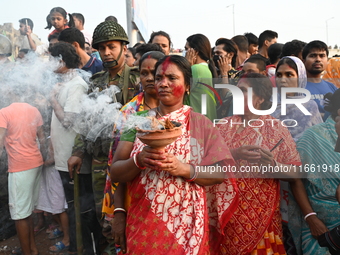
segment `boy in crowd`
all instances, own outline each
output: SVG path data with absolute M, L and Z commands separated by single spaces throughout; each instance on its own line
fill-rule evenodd
M 89 56 L 85 50 L 85 38 L 81 31 L 76 28 L 67 28 L 62 31 L 59 36 L 57 40 L 65 42 L 72 44 L 72 45 L 75 49 L 77 54 L 80 58 L 81 62 L 79 68 L 86 71 L 91 72 L 91 74 L 94 74 L 99 72 L 103 70 L 103 66 L 101 61 L 92 56 Z
M 256 36 L 252 33 L 245 33 L 244 35 L 248 40 L 248 45 L 249 43 L 248 49 L 248 53 L 251 55 L 257 54 L 258 52 L 258 37 Z
M 266 64 L 263 58 L 262 58 L 257 55 L 254 55 L 247 59 L 243 66 L 242 71 L 245 73 L 259 73 L 263 75 L 266 75 Z
M 48 38 L 49 44 L 49 46 L 48 51 L 50 52 L 52 47 L 57 43 L 59 42 L 58 37 L 59 37 L 59 33 L 55 33 L 51 35 L 50 34 Z
M 74 187 L 73 182 L 68 172 L 67 160 L 71 156 L 74 139 L 77 135 L 76 130 L 73 125 L 77 115 L 81 113 L 81 100 L 88 90 L 88 84 L 77 74 L 76 70 L 80 64 L 80 60 L 74 48 L 70 43 L 60 42 L 51 47 L 51 55 L 55 57 L 62 56 L 63 65 L 55 72 L 61 75 L 63 79 L 63 83 L 57 85 L 54 90 L 51 97 L 51 102 L 53 110 L 51 125 L 51 139 L 54 151 L 55 167 L 59 172 L 63 186 L 68 207 L 67 213 L 69 222 L 69 243 L 57 244 L 53 252 L 55 252 L 66 249 L 71 253 L 77 251 L 76 242 L 74 195 Z M 94 204 L 91 179 L 91 169 L 85 163 L 79 175 L 79 194 L 83 242 L 85 255 L 93 255 L 93 251 L 91 233 L 92 231 L 97 251 L 98 249 L 98 242 L 100 234 L 100 226 L 95 217 Z M 66 224 L 63 224 L 63 230 L 65 235 Z
M 248 47 L 249 45 L 248 40 L 245 36 L 241 35 L 236 35 L 238 36 L 234 36 L 231 40 L 237 45 L 237 53 L 236 64 L 236 68 L 237 70 L 241 70 L 243 65 L 248 57 Z
M 286 42 L 283 47 L 282 50 L 281 58 L 285 56 L 293 56 L 297 57 L 303 61 L 302 57 L 302 53 L 303 49 L 306 45 L 306 43 L 302 41 L 296 39 L 289 42 Z
M 13 103 L 8 106 L 0 110 L 0 157 L 2 156 L 4 144 L 8 155 L 8 182 L 9 204 L 11 217 L 15 222 L 16 229 L 21 247 L 21 250 L 13 252 L 26 255 L 39 254 L 35 241 L 32 213 L 37 203 L 39 190 L 40 179 L 43 162 L 43 152 L 46 152 L 45 147 L 45 139 L 42 126 L 43 122 L 42 117 L 38 109 L 26 103 L 22 102 L 21 97 L 25 92 L 18 89 L 14 89 L 7 93 Z M 37 136 L 39 140 L 39 147 L 36 140 Z
M 275 32 L 270 30 L 266 30 L 260 34 L 258 42 L 259 42 L 259 47 L 258 54 L 255 55 L 258 56 L 259 56 L 263 58 L 263 59 L 266 63 L 266 65 L 270 65 L 270 61 L 268 55 L 268 49 L 272 44 L 277 43 L 278 34 Z

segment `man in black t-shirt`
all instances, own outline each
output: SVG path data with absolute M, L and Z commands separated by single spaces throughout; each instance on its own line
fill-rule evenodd
M 266 30 L 260 34 L 258 42 L 259 42 L 259 47 L 258 54 L 257 54 L 253 56 L 258 56 L 262 58 L 266 63 L 266 65 L 270 65 L 270 61 L 268 57 L 268 50 L 269 46 L 275 43 L 277 43 L 278 34 L 275 32 L 270 30 Z

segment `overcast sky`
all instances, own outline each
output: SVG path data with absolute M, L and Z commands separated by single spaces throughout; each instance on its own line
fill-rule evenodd
M 258 36 L 263 30 L 269 29 L 278 32 L 279 36 L 278 42 L 284 43 L 294 39 L 299 39 L 307 42 L 317 39 L 327 42 L 326 21 L 328 19 L 328 40 L 330 45 L 340 44 L 340 14 L 339 16 L 340 0 L 295 0 L 273 1 L 245 0 L 241 1 L 217 0 L 174 0 L 170 1 L 160 0 L 147 0 L 148 22 L 149 32 L 163 30 L 170 34 L 175 48 L 183 48 L 187 37 L 196 33 L 206 34 L 212 44 L 220 37 L 232 38 L 233 34 L 233 9 L 230 5 L 234 4 L 235 29 L 236 35 L 251 31 Z M 0 24 L 11 22 L 17 29 L 19 25 L 18 20 L 25 17 L 31 18 L 34 23 L 34 32 L 45 42 L 50 31 L 45 29 L 46 23 L 45 19 L 51 9 L 57 6 L 63 7 L 68 13 L 79 12 L 85 16 L 85 29 L 92 32 L 97 25 L 110 15 L 116 16 L 120 24 L 126 29 L 127 25 L 126 18 L 126 5 L 124 0 L 99 1 L 81 0 L 60 0 L 55 2 L 43 0 L 31 0 L 27 1 L 19 0 L 0 0 L 1 7 Z

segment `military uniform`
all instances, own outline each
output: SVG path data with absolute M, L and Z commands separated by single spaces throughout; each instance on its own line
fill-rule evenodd
M 73 149 L 72 155 L 83 158 L 85 153 L 92 155 L 92 176 L 94 193 L 96 206 L 97 216 L 101 215 L 103 197 L 106 178 L 107 165 L 108 155 L 111 143 L 114 139 L 107 139 L 97 138 L 95 142 L 85 141 L 85 138 L 81 135 L 77 135 Z M 90 92 L 97 91 L 102 91 L 112 85 L 118 86 L 122 91 L 112 96 L 117 97 L 113 101 L 120 102 L 123 106 L 126 102 L 130 101 L 139 90 L 139 71 L 135 68 L 130 68 L 129 66 L 125 65 L 123 69 L 113 78 L 110 79 L 108 71 L 100 72 L 91 77 L 91 85 Z
M 97 216 L 98 218 L 102 218 L 102 203 L 104 194 L 104 190 L 106 178 L 107 165 L 108 155 L 111 143 L 114 139 L 103 139 L 99 136 L 95 142 L 86 141 L 82 135 L 77 135 L 73 149 L 72 155 L 83 158 L 86 153 L 92 155 L 92 177 Z M 136 67 L 131 68 L 125 64 L 123 68 L 113 77 L 111 79 L 109 71 L 104 71 L 97 73 L 90 78 L 90 89 L 89 93 L 102 91 L 113 85 L 117 86 L 120 90 L 120 93 L 112 94 L 113 102 L 118 102 L 123 105 L 128 102 L 138 93 L 140 88 L 139 81 L 139 73 Z M 128 43 L 128 40 L 124 30 L 120 25 L 112 21 L 108 22 L 104 22 L 98 25 L 94 32 L 93 39 L 93 47 L 96 48 L 100 42 L 113 41 L 123 41 L 123 43 Z
M 108 71 L 99 72 L 92 76 L 90 80 L 91 82 L 91 92 L 97 90 L 101 91 L 107 88 L 111 85 L 116 85 L 122 91 L 116 94 L 116 101 L 121 103 L 123 105 L 130 101 L 134 96 L 140 92 L 139 79 L 139 72 L 137 67 L 130 67 L 125 64 L 123 69 L 117 73 L 116 77 L 110 78 Z M 127 79 L 123 78 L 127 76 L 129 77 Z

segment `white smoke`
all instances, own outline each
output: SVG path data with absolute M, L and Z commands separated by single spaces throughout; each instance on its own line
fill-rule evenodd
M 85 139 L 94 142 L 98 137 L 105 138 L 111 138 L 114 127 L 116 125 L 120 126 L 122 119 L 122 115 L 119 109 L 123 106 L 119 103 L 114 103 L 113 98 L 116 93 L 120 92 L 119 88 L 113 85 L 108 88 L 100 92 L 99 91 L 95 91 L 90 94 L 83 97 L 81 109 L 82 111 L 75 122 L 75 130 L 87 138 Z

